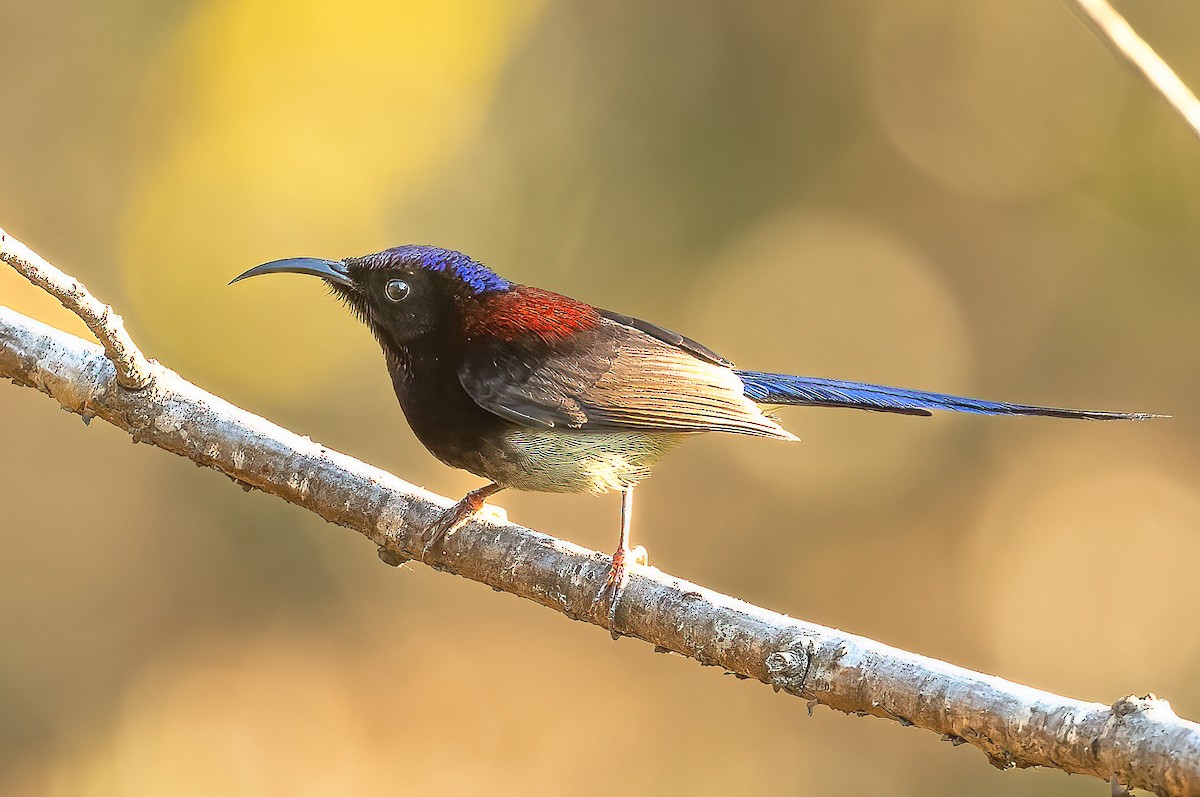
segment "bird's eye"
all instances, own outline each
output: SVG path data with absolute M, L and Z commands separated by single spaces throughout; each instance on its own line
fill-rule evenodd
M 411 289 L 408 283 L 402 280 L 394 279 L 387 282 L 385 286 L 385 294 L 390 301 L 395 302 L 399 302 L 406 298 L 410 293 Z

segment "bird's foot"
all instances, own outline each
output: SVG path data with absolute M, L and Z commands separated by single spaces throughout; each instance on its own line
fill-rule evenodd
M 445 512 L 432 524 L 427 532 L 428 538 L 422 550 L 423 558 L 439 547 L 445 539 L 453 534 L 484 507 L 485 498 L 496 490 L 482 488 L 469 493 L 461 500 Z M 505 511 L 497 507 L 492 507 L 501 513 L 507 519 Z
M 644 546 L 639 545 L 629 549 L 620 548 L 613 554 L 611 566 L 605 581 L 598 593 L 594 602 L 597 608 L 605 608 L 611 637 L 615 640 L 621 636 L 615 629 L 616 610 L 626 582 L 629 561 L 643 566 L 648 564 L 648 555 Z

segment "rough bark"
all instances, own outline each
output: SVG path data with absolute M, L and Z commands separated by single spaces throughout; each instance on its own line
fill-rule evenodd
M 1045 766 L 1143 788 L 1165 795 L 1200 795 L 1200 726 L 1177 717 L 1166 701 L 1150 696 L 1121 698 L 1111 706 L 1074 700 L 910 653 L 858 636 L 784 616 L 665 574 L 652 567 L 634 567 L 611 630 L 772 686 L 796 696 L 849 713 L 885 717 L 934 732 L 945 741 L 975 745 L 999 768 Z M 313 511 L 330 522 L 358 531 L 378 545 L 381 558 L 392 564 L 410 558 L 533 601 L 572 618 L 609 628 L 608 614 L 593 603 L 608 568 L 608 557 L 520 526 L 485 518 L 470 524 L 448 539 L 442 549 L 422 554 L 424 528 L 451 502 L 267 421 L 202 390 L 161 365 L 147 361 L 148 379 L 140 390 L 123 387 L 104 349 L 0 306 L 0 376 L 42 391 L 87 421 L 96 416 L 129 432 L 137 442 L 149 443 L 218 470 L 237 481 Z

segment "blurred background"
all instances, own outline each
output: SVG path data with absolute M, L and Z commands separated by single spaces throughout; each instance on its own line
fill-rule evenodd
M 1174 413 L 1172 421 L 1107 425 L 1046 419 L 916 418 L 817 409 L 782 412 L 799 445 L 715 436 L 687 444 L 640 490 L 637 536 L 664 570 L 780 611 L 1074 697 L 1104 701 L 1154 691 L 1190 719 L 1200 718 L 1200 375 L 1199 370 L 1200 145 L 1160 98 L 1111 55 L 1066 3 L 1025 0 L 869 2 L 489 2 L 328 3 L 257 0 L 53 4 L 0 0 L 5 59 L 0 71 L 0 225 L 115 304 L 146 353 L 235 403 L 433 490 L 456 497 L 481 483 L 430 458 L 408 432 L 371 336 L 308 278 L 224 283 L 251 264 L 292 255 L 344 257 L 415 241 L 463 249 L 506 275 L 682 330 L 746 367 L 858 379 L 1025 402 Z M 1049 771 L 995 772 L 978 752 L 891 723 L 842 716 L 737 680 L 423 567 L 385 568 L 367 541 L 96 423 L 88 429 L 37 392 L 0 385 L 0 790 L 15 795 L 657 794 L 1096 794 L 1102 783 Z M 608 552 L 616 530 L 619 499 L 506 493 L 498 501 L 514 520 Z M 1176 0 L 1120 8 L 1187 82 L 1200 87 L 1200 5 Z M 8 269 L 0 269 L 0 303 L 81 335 L 84 327 Z

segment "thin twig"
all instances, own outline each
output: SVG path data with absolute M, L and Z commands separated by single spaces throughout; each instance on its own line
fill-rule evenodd
M 56 268 L 22 243 L 0 229 L 0 259 L 10 265 L 30 281 L 52 295 L 82 320 L 102 344 L 108 357 L 115 365 L 118 383 L 127 389 L 140 390 L 149 386 L 154 379 L 153 367 L 125 330 L 122 318 L 113 311 L 112 307 L 97 300 L 78 280 Z
M 1200 138 L 1200 101 L 1167 64 L 1133 29 L 1125 19 L 1105 0 L 1071 0 L 1101 38 L 1140 72 L 1182 118 L 1196 136 Z
M 609 568 L 606 556 L 513 524 L 483 518 L 471 523 L 426 556 L 423 543 L 427 525 L 452 503 L 238 408 L 158 365 L 154 390 L 135 392 L 117 388 L 113 366 L 98 347 L 0 307 L 0 376 L 41 390 L 87 420 L 96 415 L 147 442 L 222 472 L 247 488 L 256 488 L 313 511 L 330 522 L 356 530 L 378 545 L 382 560 L 393 565 L 410 558 L 527 599 L 566 615 L 759 681 L 806 700 L 849 713 L 882 717 L 931 731 L 957 746 L 965 742 L 983 751 L 991 763 L 1001 768 L 1045 766 L 1172 795 L 1200 795 L 1200 725 L 1179 718 L 1165 701 L 1152 696 L 1120 698 L 1111 706 L 1071 699 L 954 666 L 830 628 L 790 618 L 689 583 L 648 566 L 634 568 L 613 623 L 593 599 Z

